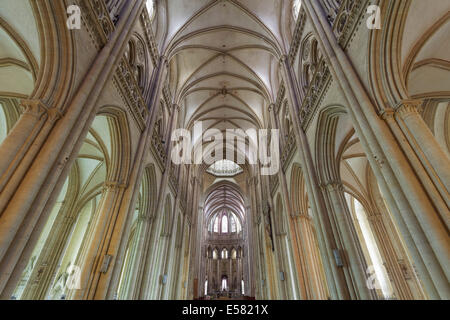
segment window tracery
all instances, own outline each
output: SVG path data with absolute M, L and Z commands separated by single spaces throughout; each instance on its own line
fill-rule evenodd
M 231 233 L 232 233 L 236 232 L 237 228 L 236 230 L 236 221 L 232 215 L 230 218 Z
M 222 259 L 228 259 L 228 251 L 225 247 L 222 251 L 221 256 Z
M 214 216 L 208 226 L 208 231 L 218 234 L 233 234 L 241 232 L 242 229 L 241 224 L 239 219 L 234 213 L 225 211 Z
M 231 177 L 243 172 L 243 169 L 238 165 L 232 161 L 224 159 L 224 160 L 217 161 L 213 164 L 207 169 L 207 172 L 216 176 L 223 177 Z
M 213 231 L 216 233 L 220 232 L 219 231 L 219 217 L 216 217 L 214 220 L 214 226 Z

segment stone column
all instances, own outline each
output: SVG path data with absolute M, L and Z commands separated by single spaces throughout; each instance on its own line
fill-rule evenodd
M 127 253 L 123 258 L 121 271 L 122 279 L 120 291 L 119 293 L 119 282 L 112 299 L 116 300 L 120 300 L 127 299 L 127 296 L 129 293 L 133 277 L 132 271 L 136 263 L 137 251 L 139 242 L 142 223 L 141 217 L 138 217 L 135 232 L 133 236 L 132 242 L 129 247 Z M 118 258 L 115 262 L 117 263 Z
M 254 166 L 254 177 L 248 179 L 247 184 L 250 195 L 250 201 L 245 200 L 245 204 L 249 204 L 251 205 L 246 207 L 246 217 L 245 229 L 242 225 L 242 250 L 247 250 L 248 253 L 242 267 L 243 273 L 245 272 L 246 276 L 246 281 L 248 288 L 248 296 L 255 296 L 257 284 L 256 279 L 260 273 L 259 270 L 261 266 L 258 257 L 259 242 L 256 229 L 256 222 L 261 214 L 262 204 L 261 176 L 260 175 L 258 166 Z M 247 246 L 243 245 L 247 239 Z
M 242 238 L 245 242 L 246 235 L 248 239 L 248 248 L 242 245 L 242 250 L 249 250 L 245 260 L 241 255 L 241 262 L 242 274 L 247 287 L 246 288 L 246 293 L 250 296 L 255 296 L 260 284 L 256 282 L 256 278 L 267 277 L 264 271 L 265 267 L 264 263 L 264 244 L 261 244 L 259 240 L 259 227 L 262 217 L 263 197 L 262 193 L 263 183 L 263 179 L 259 172 L 258 166 L 254 166 L 255 176 L 247 179 L 247 187 L 249 191 L 249 198 L 246 202 L 246 208 L 247 222 L 246 227 L 248 231 L 248 235 L 245 234 L 244 225 L 242 231 Z M 270 198 L 266 201 L 271 202 Z M 249 264 L 253 262 L 253 266 Z
M 229 272 L 229 277 L 228 290 L 230 293 L 234 289 L 233 284 L 233 279 L 232 264 L 231 253 L 232 252 L 228 251 L 228 256 Z
M 21 174 L 21 169 L 17 168 L 15 172 L 22 176 L 18 184 L 13 183 L 16 190 L 21 190 L 12 195 L 0 216 L 0 285 L 1 297 L 9 297 L 14 290 L 15 286 L 32 253 L 34 247 L 49 215 L 56 199 L 56 195 L 65 180 L 69 169 L 84 139 L 95 116 L 98 107 L 96 103 L 102 90 L 114 69 L 129 35 L 144 3 L 129 3 L 124 8 L 124 15 L 127 19 L 122 19 L 106 44 L 98 55 L 80 86 L 77 92 L 64 108 L 64 115 L 60 115 L 59 110 L 48 109 L 55 111 L 55 116 L 61 118 L 51 128 L 48 135 L 39 136 L 43 144 L 36 143 L 26 155 L 34 155 Z M 21 127 L 16 126 L 13 130 L 20 131 Z
M 380 214 L 370 214 L 366 212 L 370 226 L 376 238 L 379 249 L 385 263 L 386 269 L 393 284 L 393 288 L 398 299 L 407 300 L 414 300 L 414 297 L 405 278 L 398 261 L 397 254 L 393 246 L 390 235 L 388 233 L 384 225 L 382 217 Z
M 22 114 L 11 131 L 0 146 L 0 154 L 2 154 L 0 161 L 0 212 L 4 210 L 10 198 L 15 190 L 12 186 L 17 186 L 19 177 L 22 177 L 30 163 L 30 158 L 25 156 L 33 144 L 42 143 L 51 128 L 59 118 L 60 114 L 57 109 L 48 107 L 42 100 L 35 99 L 33 100 L 22 100 L 21 105 L 24 110 Z M 17 176 L 16 181 L 8 181 L 13 175 Z M 14 173 L 18 169 L 21 174 Z M 23 160 L 26 160 L 24 164 Z
M 240 262 L 240 255 L 238 249 L 235 250 L 237 250 L 236 254 L 236 258 L 235 263 L 236 261 L 236 267 L 237 281 L 238 281 L 237 285 L 238 295 L 242 295 L 242 278 Z
M 111 272 L 105 273 L 98 275 L 97 284 L 91 290 L 88 297 L 96 299 L 113 299 L 116 292 L 124 259 L 126 252 L 126 247 L 133 216 L 135 205 L 143 171 L 143 159 L 152 135 L 149 133 L 153 131 L 154 123 L 156 119 L 157 108 L 150 108 L 151 111 L 146 120 L 146 127 L 141 135 L 139 146 L 137 150 L 133 168 L 127 179 L 130 186 L 125 192 L 123 200 L 117 210 L 117 214 L 114 226 L 111 235 L 108 239 L 107 254 L 116 258 L 111 261 Z M 160 90 L 162 75 L 164 72 L 166 65 L 165 57 L 161 57 L 152 86 L 157 90 Z M 155 103 L 154 99 L 158 97 L 159 93 L 158 91 L 151 97 L 150 103 Z
M 323 275 L 322 271 L 322 267 L 320 259 L 320 254 L 317 249 L 317 242 L 314 231 L 312 218 L 310 217 L 308 213 L 298 213 L 292 218 L 296 230 L 298 229 L 297 234 L 298 242 L 300 246 L 301 253 L 304 258 L 305 277 L 308 284 L 308 299 L 318 300 L 321 299 L 326 300 L 328 296 L 327 295 L 326 280 Z
M 133 170 L 130 175 L 130 183 L 134 186 L 129 204 L 129 212 L 122 235 L 122 239 L 117 252 L 117 263 L 114 264 L 110 282 L 107 293 L 107 298 L 112 299 L 117 289 L 127 244 L 132 225 L 133 211 L 139 193 L 140 181 L 144 171 L 144 164 L 143 159 L 152 140 L 152 135 L 158 111 L 159 101 L 163 76 L 168 66 L 166 57 L 161 56 L 153 75 L 152 80 L 149 101 L 149 108 L 150 112 L 146 120 L 146 126 L 140 138 L 134 162 Z M 138 242 L 138 256 L 135 258 L 139 260 L 134 264 L 129 295 L 130 299 L 139 297 L 139 290 L 140 286 L 138 284 L 142 282 L 143 272 L 145 265 L 146 249 L 148 244 L 147 242 L 150 236 L 154 220 L 155 212 L 150 212 L 140 218 L 142 219 L 140 235 Z
M 70 238 L 71 232 L 76 221 L 79 213 L 76 209 L 76 204 L 73 200 L 68 203 L 65 203 L 59 211 L 39 256 L 37 259 L 36 265 L 22 295 L 21 299 L 26 300 L 42 300 L 46 298 L 50 286 L 63 254 L 64 250 Z
M 348 112 L 361 143 L 365 150 L 372 168 L 385 195 L 391 193 L 396 196 L 390 196 L 390 206 L 395 201 L 394 209 L 398 208 L 414 242 L 409 244 L 407 248 L 417 248 L 423 261 L 418 260 L 421 278 L 426 279 L 428 294 L 437 298 L 448 299 L 450 295 L 448 260 L 450 253 L 448 235 L 436 209 L 439 205 L 433 198 L 425 195 L 434 191 L 424 188 L 425 181 L 421 180 L 402 150 L 402 145 L 406 142 L 403 138 L 400 143 L 396 140 L 388 126 L 378 115 L 375 107 L 359 77 L 346 54 L 340 46 L 319 4 L 315 1 L 304 0 L 304 7 L 315 28 L 316 37 L 328 62 L 334 78 L 339 84 L 349 104 Z M 431 277 L 432 287 L 427 279 Z M 408 234 L 404 237 L 409 240 Z
M 314 212 L 313 217 L 317 232 L 318 241 L 331 298 L 336 299 L 350 299 L 350 293 L 342 269 L 337 267 L 333 258 L 333 250 L 337 249 L 337 245 L 334 238 L 324 199 L 319 184 L 317 174 L 308 141 L 306 135 L 301 126 L 297 111 L 301 105 L 300 100 L 300 95 L 292 68 L 286 56 L 283 56 L 280 61 L 288 93 L 292 103 L 288 103 L 298 149 L 302 166 L 311 206 Z
M 182 219 L 182 221 L 180 225 L 181 229 L 180 234 L 178 229 L 173 233 L 177 235 L 174 240 L 175 242 L 175 258 L 173 262 L 172 260 L 173 265 L 172 270 L 173 270 L 172 283 L 171 287 L 172 291 L 170 294 L 171 299 L 177 299 L 178 291 L 180 289 L 179 285 L 181 281 L 183 268 L 183 242 L 185 221 L 185 217 L 186 216 L 182 215 L 177 218 Z M 207 268 L 204 270 L 208 270 Z M 177 225 L 178 227 L 178 222 Z
M 260 285 L 261 269 L 263 267 L 259 258 L 259 253 L 261 244 L 259 243 L 258 228 L 259 223 L 263 210 L 264 197 L 263 194 L 263 179 L 261 175 L 259 166 L 254 166 L 254 173 L 255 179 L 253 180 L 254 184 L 254 204 L 250 198 L 251 205 L 247 207 L 247 228 L 248 232 L 247 237 L 248 238 L 247 247 L 244 246 L 246 234 L 242 229 L 242 250 L 248 250 L 247 260 L 243 260 L 241 256 L 241 265 L 243 277 L 245 271 L 246 279 L 245 278 L 246 286 L 246 293 L 250 296 L 255 297 L 257 289 Z M 247 199 L 245 202 L 248 203 Z
M 107 247 L 109 243 L 117 216 L 119 215 L 120 205 L 124 195 L 125 190 L 127 186 L 119 182 L 105 182 L 101 203 L 91 222 L 89 229 L 84 240 L 86 244 L 79 255 L 82 258 L 77 262 L 81 267 L 81 288 L 70 294 L 72 298 L 78 300 L 95 298 L 95 293 L 99 280 L 101 274 L 107 273 L 114 257 L 110 253 Z
M 25 174 L 32 160 L 26 154 L 32 144 L 39 145 L 43 143 L 52 127 L 61 115 L 57 109 L 47 107 L 41 100 L 23 100 L 22 104 L 24 111 L 14 128 L 1 145 L 0 153 L 5 155 L 2 159 L 0 164 L 5 166 L 3 173 L 0 170 L 0 212 L 4 211 L 0 216 L 0 260 L 3 255 L 6 248 L 1 246 L 1 241 L 8 239 L 13 235 L 12 230 L 17 230 L 25 216 L 25 212 L 17 212 L 12 217 L 7 219 L 6 209 L 11 199 L 14 195 L 24 197 L 17 192 L 17 187 Z M 18 128 L 24 127 L 22 131 L 18 132 Z M 21 142 L 26 144 L 22 146 Z M 19 167 L 19 160 L 21 162 Z
M 221 292 L 221 280 L 222 280 L 220 276 L 220 269 L 221 253 L 219 249 L 219 257 L 218 257 L 216 265 L 217 265 L 216 273 L 217 291 Z
M 213 257 L 211 256 L 208 259 L 208 286 L 207 293 L 210 294 L 212 293 L 212 287 L 213 269 Z M 211 251 L 211 255 L 212 254 L 213 251 Z
M 197 231 L 195 243 L 195 247 L 193 248 L 201 248 L 202 239 L 204 235 L 203 233 L 204 227 L 204 209 L 203 204 L 204 206 L 203 198 L 202 200 L 202 204 L 198 206 L 197 213 Z M 197 281 L 203 281 L 202 276 L 201 278 L 202 273 L 201 264 L 202 263 L 201 250 L 197 250 L 197 252 L 195 258 L 194 270 L 196 278 L 199 280 Z M 197 298 L 199 293 L 200 292 L 196 292 Z
M 194 286 L 194 280 L 197 279 L 198 281 L 198 275 L 197 271 L 199 260 L 197 254 L 200 243 L 198 240 L 199 226 L 199 214 L 204 213 L 199 211 L 199 200 L 201 189 L 201 184 L 199 179 L 195 176 L 195 172 L 193 171 L 192 176 L 189 182 L 191 183 L 193 190 L 193 196 L 190 201 L 190 214 L 192 218 L 192 223 L 196 225 L 194 225 L 191 233 L 190 252 L 190 259 L 189 278 L 188 293 L 191 298 L 192 293 L 196 297 L 198 293 L 193 293 Z M 191 170 L 194 170 L 192 167 Z
M 408 141 L 410 146 L 417 156 L 441 197 L 440 199 L 434 198 L 434 202 L 439 205 L 439 212 L 442 220 L 445 224 L 446 228 L 449 228 L 450 216 L 445 214 L 450 206 L 449 188 L 450 184 L 450 161 L 447 153 L 443 150 L 419 113 L 422 103 L 420 100 L 406 100 L 401 102 L 396 106 L 395 113 L 395 117 L 399 126 L 402 130 Z M 426 190 L 433 189 L 433 186 L 429 184 Z M 435 196 L 432 192 L 429 196 Z M 426 179 L 422 177 L 422 182 Z
M 326 198 L 330 199 L 330 206 L 329 208 L 333 217 L 332 220 L 336 221 L 335 238 L 341 237 L 342 244 L 346 254 L 342 256 L 342 260 L 347 260 L 348 265 L 351 276 L 349 276 L 347 281 L 349 284 L 354 281 L 356 285 L 354 293 L 357 298 L 365 300 L 376 297 L 368 291 L 366 283 L 365 271 L 367 268 L 363 255 L 358 243 L 358 239 L 354 231 L 350 217 L 350 213 L 345 199 L 343 186 L 341 182 L 335 182 L 331 181 L 324 184 L 323 189 Z
M 138 280 L 141 275 L 142 258 L 143 254 L 145 239 L 148 231 L 151 227 L 153 220 L 152 216 L 149 215 L 153 213 L 150 213 L 146 215 L 139 215 L 137 225 L 136 227 L 138 232 L 136 241 L 133 247 L 133 254 L 131 258 L 129 270 L 129 278 L 127 282 L 127 286 L 124 290 L 124 295 L 119 298 L 130 299 L 137 299 L 136 290 Z M 129 238 L 124 237 L 125 241 Z
M 426 266 L 420 265 L 421 258 L 419 257 L 419 261 L 413 261 L 414 255 L 419 255 L 417 249 L 416 247 L 408 253 L 406 244 L 414 242 L 410 239 L 406 240 L 405 238 L 401 239 L 402 235 L 399 229 L 401 228 L 406 229 L 404 222 L 395 224 L 394 217 L 391 213 L 386 205 L 386 201 L 381 194 L 375 180 L 373 180 L 372 192 L 374 203 L 374 211 L 369 214 L 377 217 L 375 222 L 380 224 L 380 232 L 376 231 L 379 242 L 379 247 L 386 247 L 386 250 L 393 250 L 393 254 L 386 251 L 386 260 L 394 260 L 392 269 L 399 265 L 402 272 L 402 279 L 404 279 L 412 296 L 416 299 L 425 299 L 426 295 L 416 270 L 418 267 L 423 268 Z M 385 236 L 385 235 L 389 237 L 390 240 L 386 246 Z M 410 296 L 405 289 L 404 297 Z M 431 279 L 422 279 L 422 281 L 426 280 L 431 283 Z M 376 223 L 372 227 L 376 229 Z M 408 230 L 404 234 L 409 235 Z M 424 273 L 428 274 L 426 268 Z M 402 296 L 399 292 L 398 297 Z M 405 275 L 409 275 L 408 279 Z
M 298 271 L 301 277 L 299 281 L 301 284 L 301 295 L 303 296 L 302 300 L 307 300 L 312 298 L 314 289 L 311 280 L 314 276 L 313 271 L 308 264 L 308 260 L 305 254 L 305 246 L 308 246 L 305 238 L 304 231 L 301 227 L 298 216 L 294 214 L 294 215 L 290 217 L 289 222 L 292 235 L 293 245 L 293 249 L 295 253 L 296 259 L 295 263 L 296 263 Z M 315 254 L 312 251 L 311 254 Z
M 152 225 L 152 229 L 148 238 L 147 243 L 146 261 L 145 262 L 143 278 L 140 291 L 140 299 L 146 299 L 150 293 L 151 287 L 154 282 L 150 276 L 152 268 L 154 268 L 154 260 L 152 259 L 156 253 L 155 251 L 158 241 L 163 241 L 162 248 L 162 257 L 163 261 L 160 266 L 160 269 L 156 272 L 165 272 L 167 263 L 167 252 L 169 245 L 170 234 L 163 237 L 161 237 L 157 229 L 160 224 L 158 221 L 162 220 L 161 213 L 164 207 L 171 172 L 172 159 L 170 155 L 173 145 L 172 143 L 168 143 L 166 148 L 164 170 L 162 179 L 160 185 L 158 199 L 158 203 L 156 207 L 156 220 L 157 222 Z M 174 105 L 170 127 L 173 128 L 176 123 L 179 109 L 178 106 Z M 175 210 L 176 206 L 176 202 L 174 201 L 172 209 Z M 169 214 L 173 217 L 174 211 Z
M 282 163 L 279 163 L 280 168 L 278 172 L 278 177 L 284 200 L 286 215 L 285 220 L 288 225 L 286 229 L 286 234 L 287 246 L 283 245 L 285 253 L 287 254 L 291 251 L 290 255 L 293 256 L 292 240 L 291 227 L 290 229 L 291 224 L 290 219 L 293 215 L 286 178 L 283 168 Z M 289 270 L 290 275 L 289 276 L 293 278 L 294 282 L 298 287 L 291 288 L 294 295 L 298 294 L 300 299 L 303 300 L 307 298 L 306 289 L 306 285 L 304 281 L 304 263 L 303 258 L 301 255 L 297 257 L 300 258 L 301 268 L 297 270 L 292 270 L 287 266 L 286 266 Z M 275 113 L 275 105 L 271 104 L 269 107 L 269 113 L 271 120 L 273 129 L 279 129 L 279 121 L 278 117 Z M 284 148 L 284 140 L 280 138 L 281 142 L 281 148 Z M 293 262 L 294 266 L 295 264 L 294 260 Z
M 169 268 L 172 259 L 175 259 L 177 255 L 172 252 L 175 247 L 176 241 L 176 230 L 177 222 L 175 218 L 177 206 L 177 202 L 179 198 L 179 190 L 176 190 L 176 194 L 174 196 L 174 201 L 172 209 L 173 210 L 170 214 L 171 218 L 170 220 L 172 223 L 171 229 L 171 233 L 164 248 L 163 255 L 165 258 L 163 261 L 162 269 L 162 274 L 168 275 L 168 276 L 175 277 L 175 274 L 169 275 Z M 165 138 L 169 143 L 167 143 L 165 175 L 168 174 L 168 180 L 172 179 L 172 162 L 171 153 L 174 145 L 171 141 L 173 130 L 176 129 L 180 108 L 177 104 L 173 104 L 171 118 L 167 134 Z M 170 282 L 169 281 L 165 284 L 164 284 L 161 290 L 161 294 L 160 299 L 164 299 L 164 295 Z M 199 284 L 202 289 L 204 286 L 204 282 Z M 179 174 L 175 177 L 179 182 Z M 179 185 L 175 187 L 179 189 Z M 166 183 L 169 184 L 170 180 Z

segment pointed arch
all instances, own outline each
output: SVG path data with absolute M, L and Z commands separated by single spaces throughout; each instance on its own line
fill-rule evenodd
M 299 215 L 308 213 L 308 197 L 304 178 L 301 166 L 297 163 L 294 163 L 292 168 L 291 175 L 291 191 L 290 195 L 292 206 L 293 212 L 294 210 L 294 215 Z
M 104 106 L 100 108 L 97 116 L 106 116 L 108 121 L 109 131 L 111 135 L 111 162 L 110 169 L 108 172 L 108 181 L 116 181 L 122 183 L 126 183 L 128 179 L 131 165 L 131 141 L 129 124 L 126 112 L 121 109 L 121 108 L 113 106 Z
M 332 181 L 337 181 L 339 176 L 339 164 L 335 156 L 336 155 L 335 150 L 336 130 L 338 123 L 339 117 L 347 113 L 346 112 L 343 106 L 331 106 L 323 109 L 318 116 L 317 129 L 315 139 L 315 146 L 316 168 L 318 168 L 318 173 L 321 183 L 324 183 Z

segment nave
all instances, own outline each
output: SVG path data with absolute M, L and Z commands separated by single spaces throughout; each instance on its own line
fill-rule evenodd
M 450 184 L 450 0 L 403 0 L 50 0 L 0 0 L 0 300 L 424 300 L 446 300 L 450 298 L 449 188 Z

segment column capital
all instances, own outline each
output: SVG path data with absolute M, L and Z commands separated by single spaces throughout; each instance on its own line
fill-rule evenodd
M 47 112 L 49 108 L 40 100 L 36 99 L 22 99 L 20 102 L 20 107 L 21 105 L 24 114 L 29 114 L 34 116 L 38 118 L 40 118 Z
M 395 113 L 402 117 L 415 113 L 419 113 L 422 106 L 423 101 L 421 100 L 402 100 L 396 105 L 395 109 Z
M 116 182 L 106 181 L 103 185 L 104 190 L 117 191 L 121 189 L 125 189 L 127 186 L 128 185 L 122 182 Z
M 268 111 L 271 112 L 275 110 L 276 104 L 272 102 L 273 103 L 270 103 L 268 107 Z
M 47 112 L 49 116 L 49 120 L 52 122 L 54 122 L 60 119 L 63 115 L 59 109 L 55 108 L 51 108 L 47 110 Z
M 394 109 L 390 108 L 386 108 L 381 112 L 380 117 L 384 120 L 390 120 L 394 119 L 395 111 Z
M 53 123 L 62 117 L 62 114 L 60 110 L 56 108 L 49 108 L 42 100 L 36 99 L 22 99 L 20 102 L 24 114 L 30 115 L 40 119 L 45 115 L 47 115 L 49 120 Z
M 320 186 L 323 190 L 332 191 L 343 191 L 344 189 L 343 185 L 341 181 L 337 181 L 331 180 L 320 184 Z

